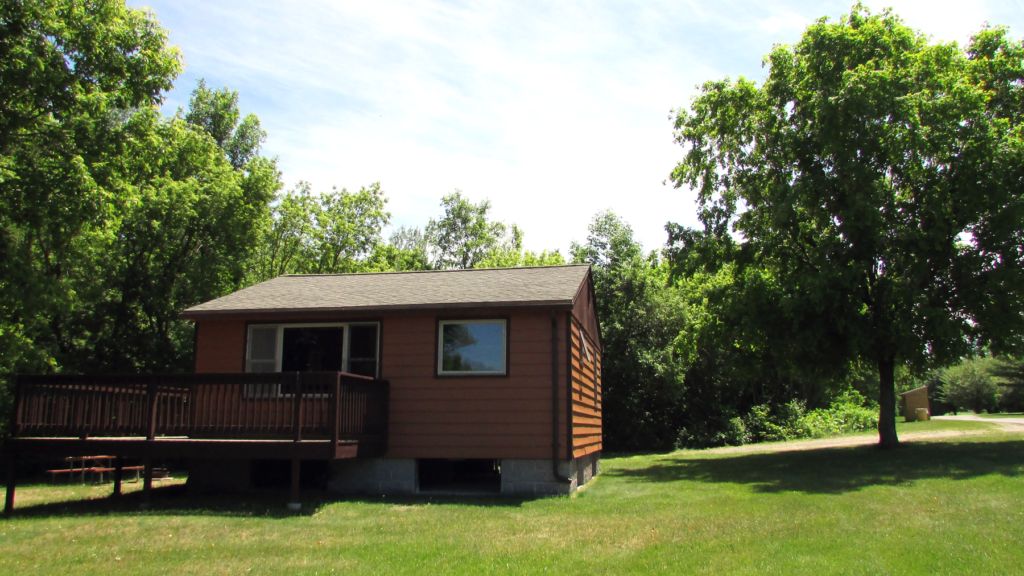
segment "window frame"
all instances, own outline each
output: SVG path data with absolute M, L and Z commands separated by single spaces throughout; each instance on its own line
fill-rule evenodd
M 506 316 L 475 316 L 473 317 L 437 317 L 436 322 L 435 336 L 434 373 L 435 378 L 508 378 L 511 372 L 510 367 L 510 337 L 511 325 L 510 318 Z M 503 324 L 503 371 L 443 371 L 443 327 L 448 324 L 476 324 L 499 323 Z
M 381 343 L 382 322 L 378 320 L 368 320 L 366 321 L 332 322 L 295 322 L 289 323 L 259 322 L 246 323 L 246 338 L 244 368 L 246 373 L 251 373 L 251 362 L 252 332 L 253 328 L 276 327 L 275 362 L 275 368 L 274 373 L 281 373 L 283 358 L 283 344 L 284 328 L 322 328 L 343 327 L 342 372 L 348 373 L 349 368 L 351 340 L 350 335 L 350 326 L 375 325 L 377 329 L 377 336 L 375 345 L 376 357 L 376 367 L 374 379 L 380 379 L 381 369 Z M 257 360 L 254 362 L 268 362 L 265 360 Z

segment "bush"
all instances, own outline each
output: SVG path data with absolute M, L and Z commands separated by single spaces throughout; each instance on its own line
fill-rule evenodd
M 710 422 L 695 423 L 681 429 L 678 435 L 675 445 L 676 449 L 694 449 L 727 446 L 738 446 L 751 442 L 742 418 L 736 417 L 729 419 L 714 420 Z
M 766 403 L 752 408 L 750 413 L 745 420 L 745 427 L 749 434 L 751 442 L 756 443 L 783 440 L 787 439 L 784 428 L 778 424 L 776 418 L 771 415 L 770 408 Z
M 676 449 L 705 448 L 808 438 L 822 438 L 876 429 L 878 422 L 877 407 L 864 406 L 864 397 L 852 390 L 835 400 L 829 408 L 807 411 L 805 402 L 795 399 L 773 411 L 769 404 L 754 406 L 744 418 L 722 418 L 693 423 L 680 431 L 676 443 Z
M 804 438 L 821 438 L 875 429 L 878 422 L 877 409 L 863 406 L 864 398 L 855 391 L 850 391 L 837 399 L 829 409 L 818 409 L 807 412 L 803 401 L 794 400 L 778 408 L 777 414 L 773 416 L 768 405 L 761 405 L 753 408 L 745 421 L 750 441 L 755 442 L 789 440 Z

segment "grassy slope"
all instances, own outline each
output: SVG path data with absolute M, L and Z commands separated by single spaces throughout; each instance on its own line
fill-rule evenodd
M 1024 434 L 992 433 L 908 444 L 894 451 L 881 452 L 872 447 L 833 448 L 814 451 L 733 455 L 692 452 L 604 459 L 604 473 L 578 497 L 534 500 L 384 498 L 307 503 L 305 515 L 289 516 L 277 500 L 199 500 L 177 497 L 157 501 L 153 512 L 134 512 L 131 496 L 119 509 L 104 501 L 54 502 L 69 497 L 103 493 L 103 488 L 80 488 L 74 494 L 43 486 L 18 491 L 28 506 L 12 520 L 0 520 L 0 573 L 172 574 L 489 573 L 766 573 L 843 574 L 916 573 L 1018 573 L 1024 557 L 1018 538 L 1024 529 Z M 949 428 L 952 422 L 933 422 L 901 426 L 901 431 Z M 996 429 L 994 424 L 963 422 L 961 429 Z

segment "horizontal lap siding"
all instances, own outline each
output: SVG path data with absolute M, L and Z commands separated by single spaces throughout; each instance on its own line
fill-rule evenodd
M 572 414 L 573 454 L 576 458 L 600 451 L 602 447 L 602 409 L 601 358 L 597 344 L 588 332 L 585 324 L 573 317 L 573 326 L 571 334 L 571 350 Z M 589 361 L 582 346 L 581 335 L 585 339 L 590 355 Z
M 550 458 L 552 425 L 551 370 L 551 311 L 513 312 L 498 315 L 509 319 L 509 376 L 476 378 L 435 377 L 437 314 L 398 314 L 384 317 L 381 334 L 381 377 L 390 382 L 389 457 L 416 458 Z M 196 372 L 244 372 L 246 320 L 210 320 L 198 321 Z M 565 312 L 558 313 L 559 371 L 560 445 L 565 452 L 568 441 L 566 342 Z M 236 403 L 220 401 L 217 410 L 238 410 Z M 317 318 L 324 322 L 349 320 L 345 318 Z M 252 414 L 238 414 L 240 418 L 252 418 Z
M 435 368 L 437 317 L 433 315 L 404 315 L 385 318 L 382 334 L 383 378 L 389 380 L 391 387 L 389 457 L 416 458 L 551 458 L 551 325 L 550 312 L 518 312 L 506 316 L 509 320 L 509 377 L 435 377 Z M 565 314 L 559 314 L 559 358 L 565 358 L 564 325 Z M 561 399 L 559 405 L 565 411 L 565 367 L 561 366 L 559 380 Z M 567 444 L 567 426 L 560 426 L 562 447 Z
M 602 347 L 596 309 L 596 302 L 594 301 L 592 289 L 592 280 L 588 277 L 587 281 L 582 287 L 578 295 L 573 308 L 573 316 L 582 326 L 585 334 L 589 336 L 592 343 L 596 344 L 596 348 L 601 349 Z
M 196 325 L 197 333 L 195 367 L 195 373 L 238 373 L 244 371 L 245 340 L 246 325 L 244 320 L 211 320 L 197 321 Z

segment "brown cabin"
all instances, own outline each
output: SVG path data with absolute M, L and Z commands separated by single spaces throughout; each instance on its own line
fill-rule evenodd
M 147 486 L 153 458 L 182 458 L 188 465 L 190 490 L 230 490 L 273 485 L 273 478 L 290 478 L 294 503 L 301 483 L 349 493 L 494 492 L 525 495 L 570 493 L 598 472 L 602 435 L 601 404 L 601 342 L 589 265 L 334 275 L 285 275 L 183 311 L 183 317 L 196 323 L 195 374 L 102 377 L 40 376 L 21 377 L 16 388 L 15 438 L 8 444 L 11 457 L 26 452 L 62 455 L 107 454 L 145 459 Z

